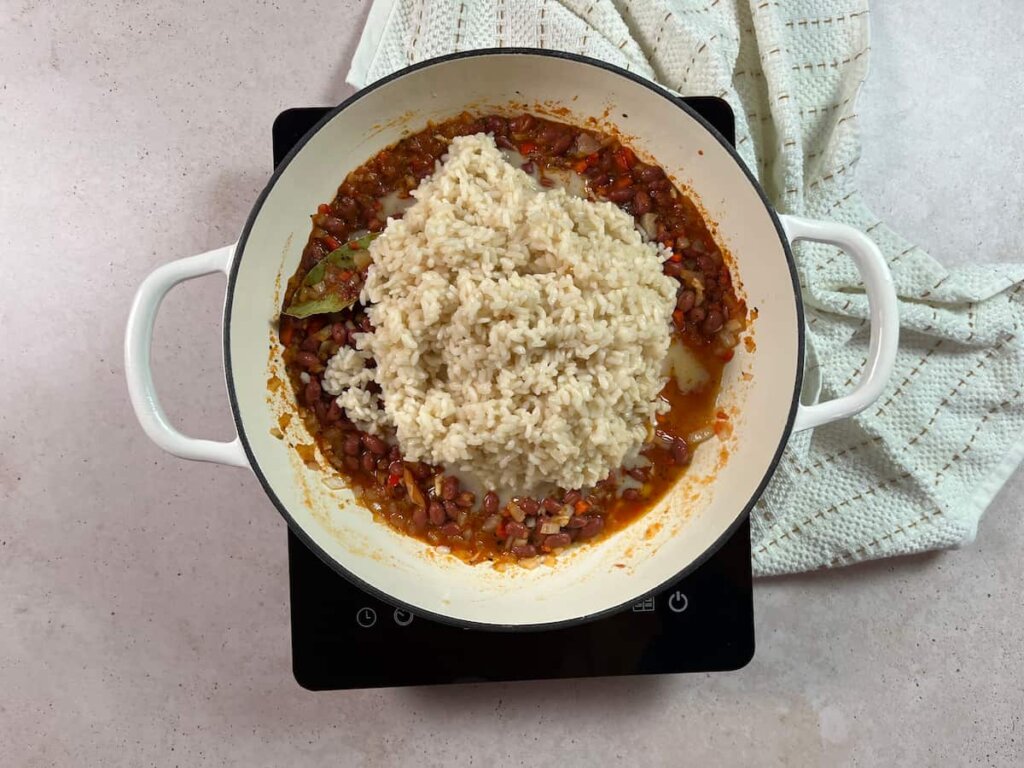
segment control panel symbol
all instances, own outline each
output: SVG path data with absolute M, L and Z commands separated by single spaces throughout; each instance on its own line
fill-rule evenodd
M 648 597 L 636 603 L 632 607 L 632 612 L 652 612 L 656 610 L 655 599 L 654 597 Z
M 356 621 L 359 626 L 363 628 L 370 628 L 376 623 L 377 617 L 376 612 L 371 607 L 362 607 L 357 612 L 356 617 Z
M 670 610 L 676 613 L 682 613 L 688 608 L 688 599 L 686 595 L 677 589 L 668 597 L 668 606 Z
M 414 616 L 412 612 L 402 609 L 396 608 L 393 615 L 395 623 L 400 626 L 407 626 L 412 623 Z

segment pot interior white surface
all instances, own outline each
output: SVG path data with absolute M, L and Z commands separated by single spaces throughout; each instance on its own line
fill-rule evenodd
M 363 93 L 328 121 L 302 146 L 270 186 L 239 246 L 225 333 L 237 421 L 257 473 L 278 505 L 320 551 L 361 584 L 422 614 L 432 614 L 464 622 L 503 626 L 546 625 L 592 616 L 630 602 L 662 585 L 701 557 L 738 520 L 770 472 L 785 435 L 799 379 L 800 331 L 793 280 L 780 235 L 764 201 L 731 154 L 696 120 L 663 95 L 620 74 L 576 60 L 521 53 L 506 53 L 445 60 L 405 74 Z M 568 108 L 558 119 L 579 123 L 592 116 L 618 128 L 640 154 L 654 159 L 678 181 L 690 187 L 717 226 L 719 242 L 730 251 L 748 303 L 759 314 L 753 326 L 756 351 L 741 344 L 727 370 L 721 403 L 733 416 L 733 437 L 701 446 L 691 471 L 663 503 L 641 521 L 595 545 L 578 548 L 558 558 L 555 566 L 498 571 L 487 565 L 471 567 L 394 532 L 354 502 L 348 490 L 332 490 L 323 484 L 324 473 L 304 467 L 290 443 L 311 441 L 294 418 L 284 441 L 273 436 L 282 405 L 267 393 L 268 349 L 273 343 L 272 326 L 279 310 L 278 288 L 296 268 L 317 205 L 332 198 L 345 174 L 403 135 L 466 110 L 511 112 L 518 106 Z

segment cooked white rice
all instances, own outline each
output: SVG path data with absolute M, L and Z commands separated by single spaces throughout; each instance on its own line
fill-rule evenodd
M 392 220 L 370 249 L 373 260 L 362 296 L 376 331 L 356 337 L 360 351 L 342 349 L 330 362 L 323 384 L 360 428 L 376 434 L 396 434 L 405 458 L 443 465 L 472 475 L 479 487 L 527 492 L 551 484 L 570 489 L 593 485 L 635 455 L 647 437 L 656 414 L 666 407 L 657 397 L 665 382 L 662 366 L 668 350 L 676 284 L 660 269 L 667 254 L 642 239 L 631 216 L 611 203 L 596 203 L 539 187 L 529 175 L 507 163 L 489 136 L 456 137 L 443 164 L 413 192 L 416 200 L 401 220 Z M 365 387 L 372 379 L 381 387 L 383 403 Z M 376 369 L 362 369 L 366 358 L 376 359 Z

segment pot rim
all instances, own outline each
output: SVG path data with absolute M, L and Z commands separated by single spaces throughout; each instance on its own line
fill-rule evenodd
M 644 599 L 655 595 L 694 571 L 710 558 L 737 529 L 761 496 L 775 472 L 792 431 L 802 386 L 805 348 L 804 314 L 799 280 L 791 247 L 777 214 L 761 186 L 732 145 L 708 122 L 678 97 L 657 84 L 617 66 L 589 57 L 567 52 L 521 47 L 479 49 L 451 54 L 422 61 L 397 71 L 361 89 L 332 109 L 299 140 L 276 168 L 255 202 L 243 228 L 233 255 L 227 282 L 222 331 L 226 382 L 233 420 L 247 459 L 262 488 L 295 535 L 328 566 L 355 586 L 377 599 L 431 621 L 468 629 L 503 632 L 547 631 L 579 625 L 618 613 Z M 230 346 L 230 320 L 238 271 L 250 232 L 270 192 L 287 167 L 313 136 L 342 111 L 379 88 L 410 73 L 455 60 L 489 56 L 520 56 L 524 55 L 568 60 L 605 70 L 624 78 L 665 98 L 699 124 L 730 154 L 758 195 L 780 239 L 791 277 L 797 322 L 797 364 L 789 412 L 776 449 L 764 475 L 749 499 L 719 537 L 699 556 L 657 586 L 609 608 L 560 621 L 525 624 L 468 621 L 418 607 L 397 598 L 362 580 L 325 552 L 295 520 L 267 480 L 251 447 L 241 416 L 241 411 L 235 389 Z

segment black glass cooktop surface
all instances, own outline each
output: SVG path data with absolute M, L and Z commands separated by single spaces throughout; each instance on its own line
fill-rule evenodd
M 293 669 L 298 684 L 312 690 L 366 688 L 472 682 L 736 670 L 751 660 L 754 649 L 750 532 L 746 519 L 720 549 L 695 571 L 652 598 L 647 599 L 618 614 L 571 627 L 531 632 L 497 632 L 465 629 L 424 619 L 367 594 L 330 568 L 289 531 L 288 538 Z M 273 125 L 275 165 L 329 109 L 297 108 L 282 112 Z M 703 97 L 685 100 L 730 142 L 735 142 L 732 110 L 723 100 Z

